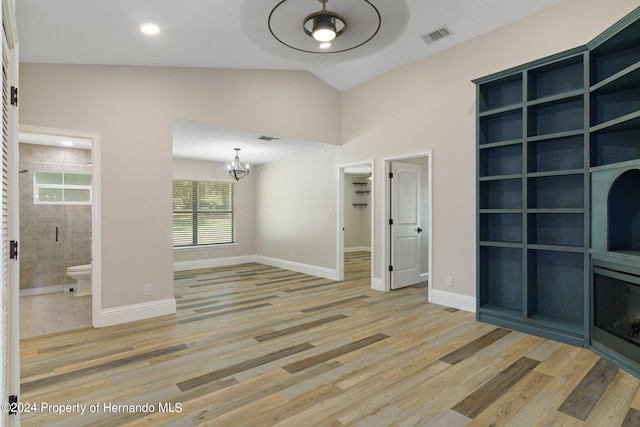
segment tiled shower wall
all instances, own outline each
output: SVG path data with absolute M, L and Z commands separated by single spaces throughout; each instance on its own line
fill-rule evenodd
M 19 176 L 20 208 L 20 239 L 19 246 L 20 268 L 20 290 L 43 288 L 72 283 L 75 281 L 66 276 L 66 269 L 71 265 L 87 264 L 91 263 L 91 205 L 34 205 L 33 200 L 34 195 L 33 183 L 35 170 L 63 171 L 90 173 L 92 169 L 87 165 L 91 160 L 90 150 L 54 147 L 20 143 L 19 150 L 20 171 Z M 58 238 L 56 242 L 56 227 L 58 227 Z

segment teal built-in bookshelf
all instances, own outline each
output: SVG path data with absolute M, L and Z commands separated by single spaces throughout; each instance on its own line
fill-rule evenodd
M 587 45 L 476 80 L 477 92 L 477 314 L 478 320 L 577 345 L 589 347 L 591 343 L 592 307 L 591 272 L 591 173 L 599 168 L 615 167 L 640 160 L 640 7 Z

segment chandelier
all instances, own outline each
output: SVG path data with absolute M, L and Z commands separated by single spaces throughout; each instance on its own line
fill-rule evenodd
M 240 148 L 233 148 L 236 152 L 235 158 L 233 162 L 227 166 L 230 177 L 231 175 L 237 182 L 242 178 L 250 173 L 249 164 L 247 164 L 243 167 L 240 162 L 238 153 L 240 150 Z

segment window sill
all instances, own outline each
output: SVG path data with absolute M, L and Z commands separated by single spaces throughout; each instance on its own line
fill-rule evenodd
M 217 249 L 221 249 L 237 247 L 239 245 L 236 243 L 230 243 L 226 244 L 203 245 L 195 246 L 186 246 L 174 247 L 173 250 L 177 252 L 188 252 L 206 250 Z

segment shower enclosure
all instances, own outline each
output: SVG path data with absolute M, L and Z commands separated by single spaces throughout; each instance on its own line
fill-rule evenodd
M 66 276 L 68 266 L 91 263 L 91 150 L 20 143 L 20 167 L 19 180 L 20 202 L 20 286 L 22 295 L 29 294 L 62 291 L 65 284 L 73 284 L 73 280 Z

